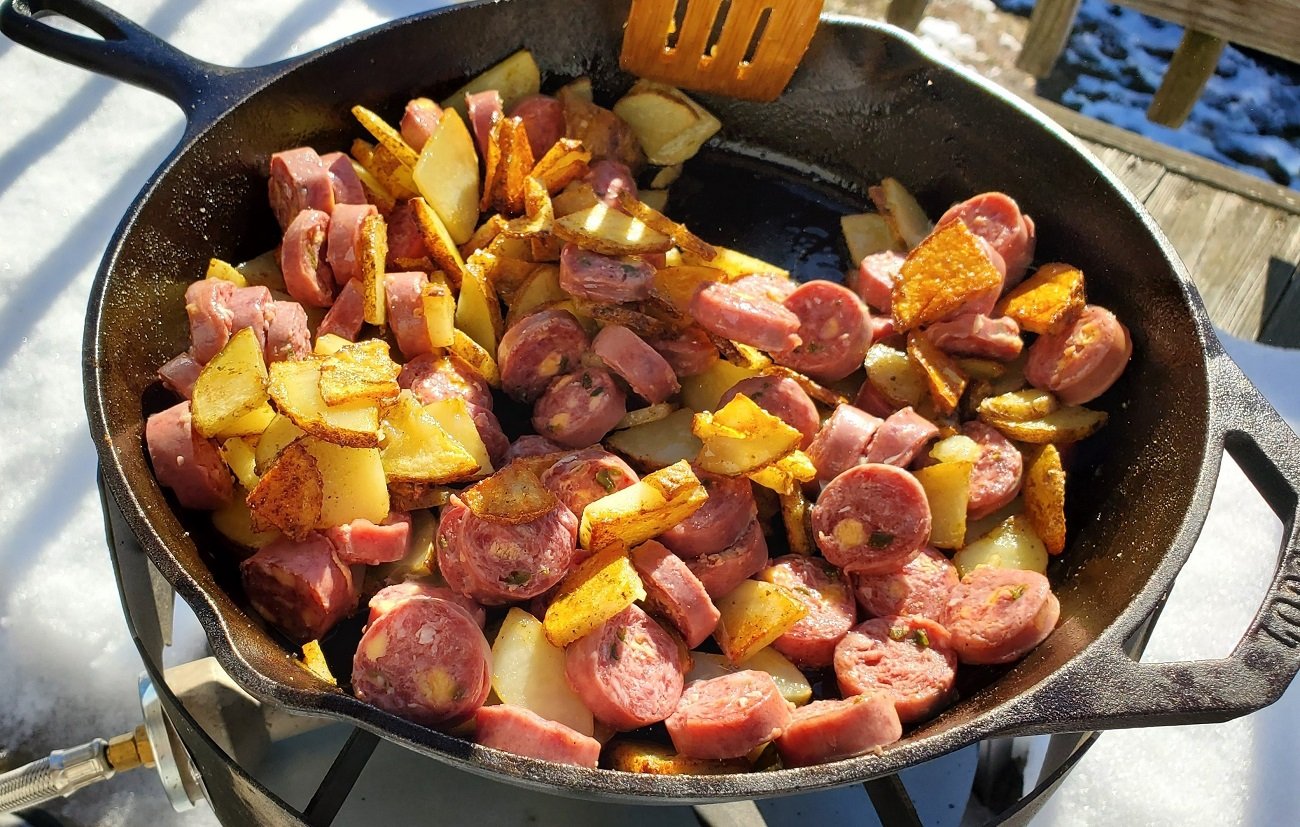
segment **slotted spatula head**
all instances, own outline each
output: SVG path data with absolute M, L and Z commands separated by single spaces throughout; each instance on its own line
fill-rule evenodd
M 633 0 L 620 59 L 622 68 L 638 76 L 690 89 L 758 101 L 773 101 L 783 92 L 804 54 L 815 31 L 823 0 Z

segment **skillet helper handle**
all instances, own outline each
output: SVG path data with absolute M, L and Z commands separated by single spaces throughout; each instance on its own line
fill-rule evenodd
M 0 31 L 14 41 L 50 57 L 154 91 L 174 101 L 191 116 L 198 101 L 214 77 L 222 73 L 222 68 L 197 60 L 158 38 L 137 24 L 94 0 L 4 0 L 0 5 Z M 72 33 L 48 24 L 43 18 L 61 16 L 87 27 L 104 39 Z

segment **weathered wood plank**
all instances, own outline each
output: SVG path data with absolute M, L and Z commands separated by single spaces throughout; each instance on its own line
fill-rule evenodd
M 1016 63 L 1019 68 L 1038 78 L 1046 77 L 1059 57 L 1072 30 L 1081 0 L 1036 0 L 1021 51 Z
M 1226 44 L 1224 39 L 1189 28 L 1184 34 L 1173 56 L 1160 85 L 1155 93 L 1147 111 L 1147 118 L 1152 122 L 1177 129 L 1186 121 L 1209 79 L 1213 75 Z
M 1300 216 L 1221 190 L 1171 172 L 1164 175 L 1144 203 L 1165 232 L 1189 270 L 1214 321 L 1230 333 L 1249 339 L 1256 339 L 1287 285 L 1278 275 L 1278 267 L 1272 261 L 1288 262 L 1292 269 L 1300 259 Z
M 924 17 L 929 0 L 891 0 L 886 13 L 886 22 L 909 31 L 915 31 Z
M 1121 4 L 1153 16 L 1213 35 L 1233 43 L 1256 48 L 1295 62 L 1300 61 L 1300 4 L 1294 0 L 1118 0 Z
M 1154 190 L 1166 171 L 1164 166 L 1156 162 L 1147 160 L 1120 149 L 1093 142 L 1085 141 L 1090 150 L 1122 181 L 1139 201 L 1145 201 Z
M 1280 300 L 1270 313 L 1259 339 L 1262 343 L 1283 347 L 1300 348 L 1300 265 L 1289 276 L 1289 285 Z M 1278 261 L 1279 270 L 1283 267 L 1282 263 Z

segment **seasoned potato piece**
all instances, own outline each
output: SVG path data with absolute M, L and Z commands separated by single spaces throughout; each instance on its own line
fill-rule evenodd
M 580 141 L 569 138 L 562 138 L 555 144 L 537 161 L 530 175 L 542 183 L 548 193 L 555 196 L 571 184 L 586 175 L 591 157 L 591 153 L 583 147 Z
M 695 415 L 692 431 L 704 444 L 696 461 L 697 465 L 707 471 L 732 476 L 749 474 L 781 459 L 797 448 L 802 438 L 799 431 L 760 407 L 744 394 L 738 394 L 717 412 L 702 412 Z
M 256 486 L 259 477 L 256 471 L 256 452 L 255 443 L 244 437 L 231 437 L 222 442 L 220 449 L 220 453 L 227 466 L 231 469 L 240 485 L 246 489 L 251 490 Z
M 723 655 L 700 652 L 692 653 L 694 663 L 686 676 L 686 682 L 716 678 L 738 671 L 752 669 L 765 672 L 771 675 L 784 699 L 796 705 L 802 705 L 812 700 L 812 688 L 807 679 L 797 667 L 778 651 L 769 646 L 756 651 L 746 660 L 738 664 L 730 661 Z
M 399 131 L 393 127 L 372 111 L 360 105 L 352 106 L 352 113 L 366 130 L 405 167 L 414 168 L 419 158 L 418 152 L 403 140 Z
M 816 469 L 808 455 L 802 451 L 796 449 L 781 459 L 747 475 L 751 480 L 782 495 L 789 495 L 799 490 L 803 483 L 810 482 L 816 478 Z
M 647 189 L 639 191 L 639 198 L 644 205 L 654 210 L 661 212 L 666 209 L 670 193 L 665 189 Z
M 840 404 L 851 404 L 851 399 L 838 391 L 820 384 L 806 375 L 784 366 L 773 365 L 763 368 L 761 372 L 765 375 L 782 377 L 790 379 L 800 386 L 811 399 L 833 409 Z M 742 349 L 748 347 L 741 344 Z
M 353 343 L 349 340 L 335 334 L 326 333 L 319 336 L 316 340 L 313 350 L 313 355 L 320 356 L 329 356 L 340 350 L 340 349 Z
M 218 439 L 241 436 L 256 436 L 261 434 L 276 416 L 274 409 L 268 403 L 264 403 L 220 430 L 215 436 Z
M 1070 265 L 1061 263 L 1049 263 L 1040 267 L 1035 274 L 1008 292 L 1000 301 L 995 310 L 996 314 L 1005 315 L 1015 320 L 1023 330 L 1040 334 L 1059 332 L 1076 319 L 1087 303 L 1083 271 Z
M 642 255 L 664 252 L 673 247 L 673 241 L 666 235 L 649 227 L 642 221 L 617 210 L 612 209 L 602 203 L 597 203 L 587 209 L 561 217 L 554 222 L 553 234 L 559 238 L 600 254 L 613 256 Z
M 695 156 L 702 145 L 721 128 L 721 122 L 677 88 L 652 81 L 643 79 L 637 81 L 625 96 L 614 105 L 613 111 L 626 121 L 636 135 L 650 163 L 661 165 L 679 164 Z
M 912 251 L 902 266 L 899 277 L 893 288 L 893 315 L 897 331 L 905 332 L 946 318 L 973 297 L 1000 288 L 1004 278 L 984 252 L 975 235 L 959 220 L 934 232 Z
M 426 328 L 432 346 L 438 348 L 450 347 L 454 340 L 456 306 L 457 302 L 452 290 L 445 277 L 441 272 L 430 273 L 428 284 L 423 288 L 421 299 Z
M 922 370 L 903 352 L 879 343 L 871 346 L 866 355 L 865 364 L 868 379 L 874 388 L 892 404 L 899 407 L 909 406 L 916 407 L 929 395 L 928 379 Z
M 228 281 L 238 287 L 247 287 L 248 283 L 243 273 L 230 264 L 218 258 L 210 258 L 205 275 L 205 279 L 212 279 Z
M 553 226 L 555 215 L 552 201 L 543 183 L 531 176 L 524 181 L 523 198 L 525 215 L 507 222 L 495 244 L 503 244 L 531 237 L 549 236 Z
M 355 447 L 377 447 L 379 418 L 377 406 L 373 401 L 365 399 L 333 406 L 327 405 L 320 391 L 321 363 L 313 358 L 299 361 L 285 361 L 272 363 L 269 376 L 269 394 L 279 412 L 291 419 L 293 423 L 308 433 L 337 444 Z
M 249 286 L 264 286 L 273 291 L 286 292 L 282 271 L 280 267 L 277 247 L 236 266 L 236 268 Z
M 303 540 L 320 522 L 323 500 L 323 478 L 315 458 L 309 451 L 304 438 L 292 443 L 280 452 L 273 464 L 268 468 L 247 498 L 253 531 L 261 533 L 275 529 L 296 540 Z
M 381 181 L 377 178 L 364 166 L 356 160 L 350 160 L 353 169 L 361 183 L 369 201 L 375 204 L 381 214 L 386 215 L 396 206 L 396 198 Z
M 534 521 L 555 510 L 559 503 L 554 494 L 543 485 L 534 469 L 529 463 L 515 462 L 462 492 L 462 499 L 475 516 L 491 522 L 517 525 Z
M 521 50 L 481 73 L 444 100 L 440 105 L 445 109 L 452 109 L 466 117 L 465 95 L 495 89 L 501 95 L 506 111 L 518 100 L 538 93 L 540 89 L 540 69 L 529 51 Z
M 877 212 L 841 216 L 842 232 L 850 253 L 850 262 L 853 267 L 857 267 L 863 259 L 876 253 L 893 250 L 903 251 L 906 247 L 898 240 L 885 217 Z
M 684 460 L 645 476 L 641 481 L 589 504 L 582 514 L 578 539 L 582 547 L 596 551 L 611 548 L 628 549 L 656 536 L 683 521 L 701 507 L 707 498 L 707 493 L 687 461 Z
M 255 470 L 260 474 L 270 467 L 278 453 L 291 443 L 306 433 L 292 422 L 289 418 L 283 415 L 277 415 L 263 431 L 256 445 L 255 454 L 256 463 Z
M 459 113 L 453 109 L 445 111 L 437 127 L 422 149 L 413 170 L 413 181 L 420 194 L 439 216 L 453 241 L 458 244 L 465 243 L 472 236 L 479 217 L 479 158 L 474 142 Z
M 456 310 L 456 327 L 463 331 L 489 354 L 496 352 L 499 338 L 503 331 L 499 301 L 484 275 L 482 262 L 479 258 L 484 253 L 475 253 L 465 267 Z
M 974 463 L 978 462 L 982 454 L 982 447 L 971 438 L 959 434 L 942 439 L 935 444 L 930 451 L 930 456 L 937 461 L 942 463 L 963 462 Z
M 804 494 L 801 487 L 796 487 L 790 494 L 781 494 L 779 499 L 782 518 L 791 552 L 810 556 L 816 549 L 811 522 L 811 504 Z
M 941 462 L 941 463 L 916 470 L 913 474 L 925 491 L 932 516 L 930 544 L 938 548 L 953 549 L 960 548 L 965 540 L 971 475 L 974 465 L 968 461 Z
M 557 721 L 585 735 L 593 735 L 593 715 L 566 681 L 564 650 L 547 641 L 542 623 L 520 607 L 511 607 L 492 646 L 492 687 L 502 702 L 526 708 L 549 720 Z
M 665 402 L 655 404 L 642 408 L 630 411 L 616 424 L 614 430 L 622 430 L 656 422 L 664 420 L 678 408 L 672 403 Z
M 741 663 L 777 639 L 807 614 L 808 608 L 784 587 L 776 584 L 747 579 L 733 590 L 715 601 L 721 617 L 713 635 L 727 660 L 734 664 Z
M 709 337 L 717 346 L 724 359 L 735 366 L 750 370 L 755 370 L 765 374 L 795 374 L 795 372 L 780 366 L 774 366 L 770 357 L 764 352 L 746 344 L 725 339 L 710 333 Z
M 722 395 L 741 380 L 760 374 L 759 370 L 739 367 L 723 360 L 719 360 L 703 373 L 681 379 L 683 405 L 698 411 L 711 411 L 717 408 Z
M 454 397 L 434 401 L 424 406 L 424 410 L 436 419 L 441 427 L 473 458 L 479 470 L 471 476 L 479 476 L 492 473 L 494 469 L 487 450 L 479 434 L 466 401 L 462 398 Z
M 382 216 L 372 215 L 362 219 L 360 252 L 358 263 L 363 304 L 363 317 L 366 322 L 376 325 L 386 325 L 385 266 L 387 255 L 387 226 Z
M 694 460 L 703 444 L 691 431 L 695 412 L 689 408 L 680 408 L 661 419 L 618 430 L 608 436 L 605 441 L 607 447 L 629 459 L 639 470 L 656 470 L 684 460 Z
M 896 238 L 908 249 L 916 248 L 932 231 L 933 225 L 910 192 L 894 178 L 885 178 L 878 187 L 870 187 L 869 194 L 877 209 L 885 219 Z
M 721 270 L 728 275 L 730 282 L 746 275 L 757 274 L 770 274 L 789 277 L 790 271 L 767 262 L 721 246 L 711 245 L 715 252 L 715 256 L 708 260 L 685 250 L 681 250 L 681 264 L 693 266 L 708 266 Z
M 409 390 L 404 390 L 386 410 L 381 425 L 384 437 L 380 455 L 386 478 L 390 481 L 444 483 L 467 480 L 479 472 L 479 464 L 440 424 L 437 418 L 425 410 Z
M 548 265 L 535 269 L 513 294 L 509 306 L 509 312 L 505 323 L 507 329 L 520 318 L 548 303 L 564 300 L 568 295 L 559 287 L 559 267 Z
M 652 229 L 669 237 L 675 246 L 694 257 L 706 261 L 711 261 L 717 257 L 717 250 L 690 231 L 686 226 L 671 219 L 633 196 L 627 190 L 619 193 L 619 205 L 626 213 L 643 222 Z
M 328 665 L 318 640 L 313 640 L 303 644 L 301 650 L 302 654 L 298 661 L 301 666 L 316 677 L 332 686 L 337 686 L 337 682 Z
M 623 549 L 611 546 L 587 559 L 564 578 L 547 609 L 543 623 L 546 638 L 553 645 L 563 647 L 589 634 L 637 600 L 643 600 L 647 597 L 640 577 Z
M 320 520 L 315 524 L 319 530 L 345 524 L 357 519 L 365 519 L 377 524 L 382 522 L 391 512 L 387 484 L 378 448 L 354 448 L 334 444 L 307 435 L 302 441 L 315 460 L 323 481 L 323 497 Z
M 1064 551 L 1066 539 L 1065 496 L 1066 476 L 1058 450 L 1054 444 L 1046 444 L 1027 457 L 1023 491 L 1026 514 L 1050 554 L 1056 555 Z
M 467 257 L 477 250 L 485 249 L 500 235 L 501 231 L 507 223 L 507 219 L 498 214 L 494 214 L 476 228 L 469 239 L 459 245 L 459 251 L 462 257 Z
M 1078 406 L 1066 406 L 1045 416 L 1025 421 L 1006 420 L 981 413 L 979 418 L 1012 439 L 1034 444 L 1052 443 L 1061 444 L 1076 442 L 1091 436 L 1105 424 L 1108 418 L 1107 413 Z
M 502 119 L 494 125 L 492 133 L 495 138 L 498 153 L 494 173 L 490 180 L 490 192 L 486 184 L 484 195 L 480 202 L 481 209 L 486 198 L 490 196 L 492 205 L 501 213 L 513 216 L 521 215 L 525 209 L 525 182 L 536 164 L 522 119 L 516 117 Z
M 378 339 L 368 339 L 354 344 L 349 343 L 320 362 L 320 392 L 327 405 L 336 405 L 355 400 L 389 401 L 397 397 L 400 390 L 397 380 L 401 367 L 390 359 L 388 343 Z
M 966 389 L 969 380 L 949 355 L 941 350 L 925 335 L 914 332 L 907 336 L 907 354 L 925 375 L 931 397 L 938 411 L 943 414 L 949 414 L 956 410 L 957 405 Z
M 258 532 L 252 528 L 251 512 L 246 502 L 247 492 L 241 488 L 236 490 L 230 502 L 210 513 L 214 528 L 228 540 L 239 546 L 250 549 L 259 549 L 281 537 L 281 532 L 276 529 Z
M 422 237 L 433 261 L 453 286 L 459 288 L 463 279 L 465 268 L 465 262 L 445 225 L 434 209 L 422 198 L 412 199 L 413 208 Z
M 571 182 L 559 194 L 554 194 L 552 202 L 556 217 L 562 217 L 578 213 L 591 208 L 600 202 L 591 186 L 583 181 L 576 180 Z
M 233 335 L 222 349 L 203 368 L 194 386 L 191 407 L 194 428 L 203 437 L 215 437 L 267 402 L 268 375 L 262 350 L 252 329 L 244 328 Z
M 411 166 L 406 164 L 387 147 L 381 144 L 373 148 L 368 160 L 362 163 L 367 169 L 398 201 L 418 196 L 411 174 Z
M 1048 561 L 1047 549 L 1025 515 L 1016 515 L 1006 519 L 991 531 L 960 550 L 953 557 L 953 561 L 962 577 L 980 566 L 1033 570 L 1045 575 Z
M 743 758 L 715 760 L 711 759 L 697 759 L 679 755 L 669 746 L 653 742 L 619 740 L 610 746 L 605 756 L 610 768 L 617 771 L 655 775 L 714 775 L 747 772 L 750 768 L 749 760 Z
M 978 409 L 982 416 L 1005 421 L 1025 422 L 1047 416 L 1060 408 L 1059 402 L 1054 395 L 1049 392 L 1033 388 L 1024 389 L 986 398 L 980 402 Z
M 453 331 L 453 340 L 450 350 L 476 370 L 492 388 L 499 388 L 501 380 L 498 366 L 492 355 L 462 331 L 457 329 Z

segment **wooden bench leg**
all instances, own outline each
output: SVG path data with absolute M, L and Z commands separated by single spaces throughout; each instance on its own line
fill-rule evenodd
M 886 11 L 886 19 L 888 23 L 910 31 L 915 31 L 924 16 L 929 0 L 891 0 Z
M 1037 0 L 1032 13 L 1024 44 L 1016 63 L 1018 67 L 1037 78 L 1047 77 L 1063 50 L 1072 28 L 1081 0 Z
M 1209 79 L 1214 73 L 1225 44 L 1222 39 L 1190 28 L 1185 33 L 1155 94 L 1147 111 L 1147 118 L 1152 122 L 1174 128 L 1180 127 L 1186 120 Z

